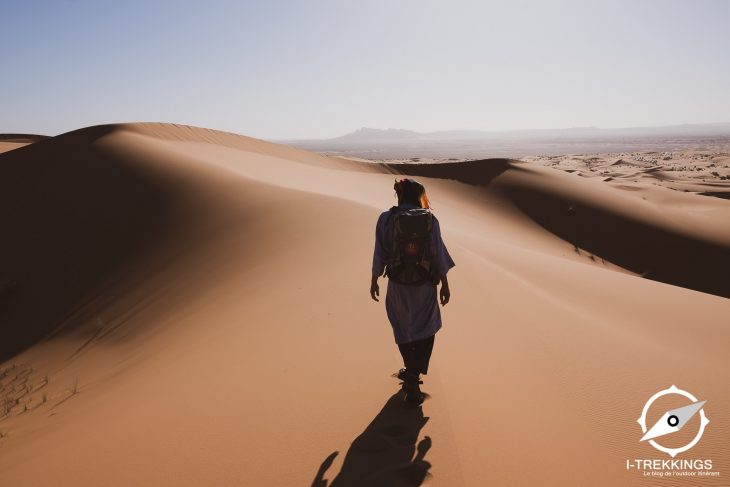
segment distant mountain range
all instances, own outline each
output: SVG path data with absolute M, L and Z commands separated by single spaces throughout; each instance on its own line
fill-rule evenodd
M 462 130 L 452 130 L 428 132 L 417 132 L 412 130 L 391 128 L 383 129 L 364 127 L 350 133 L 338 137 L 327 139 L 308 139 L 292 140 L 288 142 L 303 143 L 313 143 L 317 142 L 342 143 L 381 141 L 430 140 L 436 141 L 459 140 L 472 140 L 502 138 L 565 137 L 587 137 L 616 135 L 620 136 L 657 135 L 730 135 L 730 123 L 712 123 L 710 124 L 689 124 L 649 127 L 633 127 L 610 129 L 594 127 L 577 127 L 554 129 L 531 129 L 496 131 Z
M 335 138 L 279 141 L 299 148 L 338 155 L 375 159 L 420 158 L 445 158 L 517 157 L 545 154 L 555 155 L 585 153 L 600 153 L 648 150 L 668 151 L 690 148 L 695 149 L 730 150 L 730 123 L 711 123 L 707 124 L 688 124 L 652 127 L 634 127 L 611 129 L 592 127 L 577 127 L 557 129 L 540 129 L 496 131 L 454 130 L 423 132 L 395 128 L 381 129 L 364 127 L 355 131 Z

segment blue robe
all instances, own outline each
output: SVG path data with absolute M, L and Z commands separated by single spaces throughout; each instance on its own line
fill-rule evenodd
M 441 316 L 437 296 L 437 286 L 429 282 L 419 285 L 405 285 L 389 280 L 385 304 L 388 318 L 392 326 L 396 343 L 401 344 L 423 339 L 433 336 L 442 326 Z M 378 218 L 375 235 L 375 246 L 373 258 L 372 275 L 378 276 L 382 275 L 392 248 L 392 241 L 386 241 L 386 220 L 391 212 L 385 211 Z M 448 252 L 441 236 L 439 223 L 434 214 L 432 229 L 432 242 L 434 251 L 433 264 L 439 275 L 445 275 L 455 264 Z M 414 204 L 404 203 L 398 206 L 403 209 L 420 208 Z

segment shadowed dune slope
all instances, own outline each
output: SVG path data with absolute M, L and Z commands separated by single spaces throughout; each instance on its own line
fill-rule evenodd
M 596 181 L 583 181 L 565 173 L 506 159 L 491 159 L 437 164 L 387 164 L 388 169 L 409 175 L 452 179 L 472 185 L 484 186 L 508 199 L 530 218 L 554 234 L 581 249 L 648 278 L 725 297 L 730 296 L 730 227 L 721 223 L 729 208 L 727 204 L 699 201 L 696 195 L 689 195 L 657 188 L 641 198 L 610 188 Z M 709 218 L 697 220 L 697 216 L 685 213 L 683 208 L 706 205 Z M 500 174 L 504 176 L 491 183 Z
M 644 443 L 636 421 L 647 398 L 674 383 L 703 399 L 711 423 L 692 457 L 711 459 L 724 476 L 730 467 L 730 389 L 728 299 L 636 276 L 643 272 L 657 280 L 727 295 L 719 276 L 727 262 L 729 201 L 650 187 L 632 192 L 550 169 L 501 159 L 429 166 L 382 165 L 331 158 L 238 135 L 185 126 L 146 123 L 90 127 L 0 154 L 0 414 L 0 485 L 47 486 L 351 485 L 361 479 L 367 485 L 647 485 L 640 472 L 626 471 L 625 459 L 652 458 L 658 453 Z M 368 295 L 375 221 L 393 202 L 393 174 L 414 174 L 425 183 L 455 265 L 450 274 L 451 293 L 423 389 L 432 396 L 421 409 L 405 410 L 393 374 L 402 364 L 383 308 L 388 285 L 382 279 L 379 303 Z M 696 424 L 689 424 L 676 436 L 681 443 L 694 433 Z
M 206 233 L 236 231 L 241 227 L 226 228 L 217 221 L 233 207 L 242 214 L 269 201 L 271 197 L 251 198 L 259 189 L 236 203 L 224 202 L 222 195 L 215 195 L 215 184 L 205 185 L 210 178 L 176 156 L 155 151 L 139 153 L 142 144 L 126 146 L 122 138 L 143 134 L 145 140 L 184 142 L 284 157 L 305 165 L 340 167 L 354 167 L 358 165 L 237 135 L 190 127 L 158 124 L 96 126 L 67 133 L 0 156 L 0 216 L 5 232 L 0 245 L 0 292 L 2 321 L 10 326 L 4 328 L 0 342 L 0 360 L 10 357 L 70 321 L 79 321 L 166 268 L 178 256 L 192 248 L 199 256 L 214 239 L 206 237 Z
M 95 127 L 62 135 L 0 156 L 0 219 L 4 222 L 5 233 L 0 245 L 3 264 L 0 270 L 5 284 L 0 315 L 5 326 L 0 344 L 0 358 L 8 358 L 53 330 L 105 280 L 109 278 L 152 245 L 156 238 L 169 233 L 175 216 L 175 201 L 181 193 L 149 168 L 106 152 L 96 141 L 112 132 L 112 127 Z

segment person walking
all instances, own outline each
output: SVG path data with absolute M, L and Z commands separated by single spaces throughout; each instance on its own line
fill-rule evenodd
M 380 214 L 376 226 L 370 293 L 372 300 L 379 301 L 378 277 L 387 275 L 388 283 L 385 304 L 387 316 L 392 327 L 395 340 L 403 359 L 404 367 L 395 375 L 401 380 L 406 402 L 420 404 L 425 400 L 425 394 L 420 390 L 421 374 L 427 374 L 436 334 L 443 324 L 437 298 L 437 285 L 441 284 L 439 295 L 441 305 L 445 306 L 451 299 L 447 273 L 455 264 L 448 252 L 441 236 L 439 221 L 433 213 L 423 185 L 414 179 L 407 178 L 395 181 L 394 188 L 399 204 Z

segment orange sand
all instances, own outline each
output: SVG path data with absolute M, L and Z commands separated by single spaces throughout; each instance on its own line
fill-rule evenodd
M 728 357 L 730 300 L 730 201 L 645 184 L 631 190 L 530 163 L 506 160 L 427 165 L 388 165 L 332 158 L 232 134 L 175 125 L 135 124 L 86 128 L 0 155 L 0 334 L 0 397 L 9 413 L 0 408 L 0 484 L 4 486 L 246 486 L 323 485 L 339 476 L 333 485 L 416 485 L 426 475 L 430 486 L 648 485 L 638 472 L 626 472 L 625 459 L 667 457 L 643 443 L 636 420 L 650 395 L 674 384 L 699 396 L 711 421 L 701 442 L 686 456 L 711 459 L 722 478 L 705 480 L 706 485 L 726 485 L 730 470 L 730 361 Z M 451 296 L 423 388 L 433 397 L 419 410 L 403 410 L 392 373 L 402 364 L 382 305 L 367 295 L 377 213 L 393 204 L 393 171 L 416 175 L 427 188 L 455 266 L 450 274 Z M 665 479 L 666 484 L 691 485 L 693 481 Z M 691 422 L 679 435 L 697 430 Z

